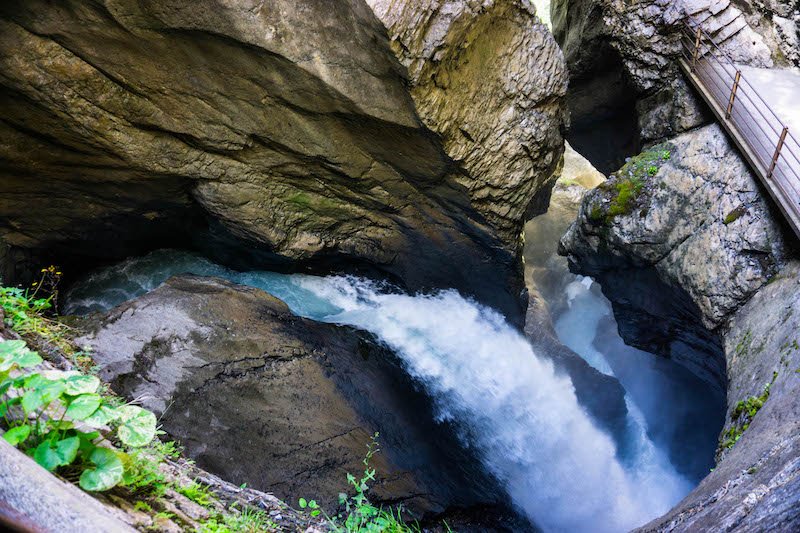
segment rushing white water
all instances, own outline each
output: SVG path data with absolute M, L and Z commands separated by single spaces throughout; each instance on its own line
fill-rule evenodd
M 304 278 L 299 284 L 343 310 L 324 319 L 370 330 L 397 352 L 411 375 L 424 384 L 437 401 L 440 416 L 467 425 L 474 445 L 479 449 L 487 467 L 504 483 L 514 504 L 547 531 L 624 531 L 666 511 L 676 502 L 674 491 L 662 487 L 663 479 L 652 479 L 661 473 L 654 458 L 642 457 L 627 471 L 616 457 L 616 450 L 609 436 L 597 429 L 577 401 L 571 381 L 555 373 L 552 362 L 535 354 L 529 343 L 496 312 L 465 299 L 452 290 L 428 297 L 381 293 L 369 281 L 347 278 Z
M 478 450 L 485 467 L 503 483 L 514 505 L 545 531 L 625 531 L 667 511 L 689 489 L 675 484 L 662 454 L 657 454 L 640 425 L 634 425 L 632 460 L 621 462 L 610 436 L 598 429 L 578 403 L 571 380 L 555 372 L 551 361 L 535 353 L 528 341 L 494 311 L 466 299 L 453 290 L 431 295 L 401 295 L 375 283 L 353 277 L 319 277 L 258 272 L 238 273 L 183 253 L 159 252 L 92 276 L 68 294 L 69 310 L 79 312 L 104 309 L 151 289 L 172 275 L 185 272 L 218 276 L 264 289 L 285 300 L 295 313 L 319 320 L 355 326 L 373 333 L 397 353 L 409 374 L 421 383 L 435 400 L 440 420 L 451 420 L 462 429 L 468 445 Z M 634 405 L 628 404 L 634 416 L 639 416 Z

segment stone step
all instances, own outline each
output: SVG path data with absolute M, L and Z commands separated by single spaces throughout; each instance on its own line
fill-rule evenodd
M 730 0 L 714 0 L 708 8 L 712 15 L 716 15 L 729 7 L 730 7 Z
M 726 43 L 725 42 L 732 38 L 748 25 L 744 17 L 741 13 L 739 17 L 716 33 L 711 35 L 718 44 Z
M 742 16 L 742 13 L 738 8 L 732 7 L 708 18 L 706 24 L 709 24 L 705 29 L 710 33 L 714 33 L 727 26 L 733 22 L 733 21 Z

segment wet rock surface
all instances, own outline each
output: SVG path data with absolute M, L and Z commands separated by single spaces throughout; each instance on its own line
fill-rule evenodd
M 621 336 L 629 343 L 671 358 L 727 393 L 727 417 L 719 441 L 716 468 L 672 511 L 640 529 L 644 531 L 766 530 L 792 531 L 800 524 L 800 453 L 798 420 L 800 376 L 800 350 L 795 349 L 800 308 L 796 243 L 768 198 L 716 124 L 683 134 L 632 159 L 626 166 L 584 198 L 579 215 L 562 240 L 561 252 L 567 255 L 572 270 L 598 278 L 613 305 Z
M 695 374 L 725 389 L 725 369 L 718 329 L 761 287 L 779 272 L 786 260 L 790 244 L 777 212 L 718 126 L 712 125 L 680 136 L 636 158 L 603 185 L 590 192 L 583 201 L 578 218 L 562 239 L 561 252 L 567 256 L 574 271 L 597 278 L 614 306 L 623 338 L 642 349 L 674 358 L 689 367 Z
M 786 266 L 772 283 L 764 287 L 734 315 L 726 332 L 724 344 L 729 378 L 728 397 L 728 415 L 721 445 L 721 458 L 716 467 L 691 494 L 666 515 L 643 527 L 638 531 L 796 531 L 800 525 L 800 362 L 799 335 L 800 329 L 800 264 L 795 260 Z M 735 416 L 738 403 L 762 396 L 769 383 L 769 393 L 762 407 L 751 417 L 747 428 L 741 432 L 741 415 Z M 732 428 L 738 429 L 739 438 L 729 448 L 725 446 L 726 434 Z
M 477 2 L 464 0 L 435 0 L 422 2 L 389 0 L 367 0 L 387 28 L 392 47 L 402 64 L 408 68 L 412 95 L 423 123 L 441 136 L 445 150 L 450 157 L 462 163 L 465 171 L 457 180 L 469 190 L 473 204 L 497 230 L 507 246 L 516 251 L 525 215 L 531 210 L 537 194 L 546 200 L 535 203 L 545 205 L 554 179 L 553 173 L 563 151 L 562 127 L 565 119 L 566 67 L 560 50 L 548 29 L 537 18 L 535 8 L 527 0 L 485 0 Z
M 205 0 L 199 3 L 116 0 L 54 3 L 39 1 L 5 2 L 0 9 L 0 106 L 4 111 L 0 152 L 0 238 L 9 246 L 38 252 L 38 262 L 53 261 L 77 268 L 166 246 L 191 246 L 241 266 L 328 271 L 344 266 L 369 268 L 413 288 L 455 286 L 512 315 L 525 313 L 519 295 L 522 285 L 514 258 L 471 203 L 470 193 L 458 181 L 462 171 L 418 118 L 401 67 L 391 51 L 384 29 L 366 4 L 359 0 L 275 2 Z
M 91 346 L 102 376 L 120 393 L 130 398 L 142 398 L 144 406 L 156 412 L 170 437 L 180 441 L 199 466 L 234 483 L 268 491 L 291 503 L 300 497 L 315 498 L 328 509 L 336 508 L 336 495 L 346 488 L 346 473 L 360 474 L 367 442 L 379 431 L 382 450 L 373 460 L 379 475 L 370 492 L 376 503 L 400 504 L 418 515 L 438 513 L 448 508 L 497 503 L 493 483 L 460 445 L 450 429 L 435 423 L 430 404 L 405 376 L 391 353 L 375 344 L 370 337 L 349 328 L 315 322 L 293 316 L 284 303 L 259 290 L 235 285 L 218 279 L 186 276 L 172 278 L 159 288 L 100 317 L 90 318 L 91 333 L 78 342 Z

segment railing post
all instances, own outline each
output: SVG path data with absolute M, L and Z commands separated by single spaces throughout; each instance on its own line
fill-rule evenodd
M 777 164 L 780 153 L 785 141 L 786 137 L 788 133 L 788 127 L 784 127 L 782 131 L 774 154 L 772 160 L 769 170 L 767 174 L 767 179 L 771 178 Z
M 728 105 L 726 112 L 726 119 L 730 119 L 731 114 L 740 80 L 741 76 L 741 71 L 737 69 L 731 92 Z
M 698 61 L 701 40 L 702 34 L 702 29 L 698 24 L 698 28 L 696 34 L 695 46 L 693 54 L 692 64 L 691 71 L 694 72 L 696 67 L 697 59 Z

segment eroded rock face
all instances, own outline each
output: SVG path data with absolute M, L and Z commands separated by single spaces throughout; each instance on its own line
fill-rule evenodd
M 762 36 L 772 51 L 772 58 L 777 66 L 800 66 L 800 10 L 795 0 L 732 0 L 732 3 L 742 11 L 749 26 Z
M 728 416 L 721 440 L 730 442 L 726 436 L 731 427 L 740 428 L 745 421 L 733 416 L 737 403 L 763 396 L 766 385 L 771 383 L 768 398 L 749 422 L 749 426 L 730 449 L 725 449 L 716 467 L 689 496 L 666 515 L 643 527 L 640 531 L 796 531 L 800 526 L 800 374 L 800 286 L 800 263 L 793 261 L 784 268 L 773 282 L 763 288 L 732 317 L 724 342 L 729 379 L 728 396 Z
M 0 238 L 13 247 L 32 249 L 57 259 L 117 258 L 161 246 L 192 245 L 232 260 L 277 268 L 312 268 L 323 271 L 339 263 L 362 262 L 414 288 L 454 285 L 511 314 L 522 313 L 516 264 L 499 239 L 470 204 L 470 197 L 456 176 L 462 172 L 445 153 L 436 137 L 420 123 L 405 85 L 403 70 L 392 54 L 380 23 L 362 0 L 275 2 L 205 0 L 198 2 L 110 0 L 88 3 L 76 0 L 56 4 L 37 0 L 5 2 L 0 9 L 0 101 L 3 115 L 0 151 Z M 472 283 L 479 276 L 484 289 Z
M 91 346 L 102 377 L 127 398 L 141 398 L 145 407 L 155 411 L 169 436 L 180 441 L 199 466 L 234 483 L 272 492 L 289 503 L 301 497 L 315 497 L 330 510 L 336 507 L 336 495 L 346 489 L 346 474 L 363 472 L 362 460 L 370 437 L 379 430 L 382 451 L 373 460 L 379 476 L 370 492 L 376 500 L 401 504 L 420 515 L 456 506 L 495 502 L 494 482 L 488 479 L 448 429 L 436 424 L 427 398 L 415 390 L 390 353 L 374 344 L 368 335 L 346 328 L 295 317 L 284 303 L 260 290 L 234 285 L 219 279 L 185 276 L 172 278 L 159 288 L 100 317 L 87 320 L 90 333 L 78 343 Z
M 469 191 L 473 204 L 497 230 L 506 244 L 513 250 L 517 249 L 524 218 L 537 193 L 547 198 L 554 179 L 553 173 L 563 152 L 562 129 L 567 78 L 563 57 L 551 34 L 536 16 L 535 7 L 527 0 L 430 0 L 422 1 L 388 0 L 366 0 L 388 29 L 393 50 L 408 69 L 411 85 L 411 93 L 423 122 L 440 135 L 448 156 L 462 163 L 465 171 L 457 178 Z
M 676 59 L 681 54 L 678 33 L 681 19 L 688 15 L 705 29 L 736 62 L 759 67 L 772 67 L 783 53 L 775 41 L 762 35 L 765 26 L 758 17 L 747 17 L 745 11 L 760 12 L 754 2 L 722 0 L 646 0 L 635 2 L 622 2 L 611 0 L 554 0 L 553 5 L 553 32 L 565 53 L 571 80 L 569 100 L 575 132 L 569 137 L 576 149 L 590 157 L 604 171 L 609 172 L 620 166 L 624 157 L 640 152 L 640 145 L 676 135 L 708 122 L 710 117 L 680 73 Z M 607 143 L 602 135 L 591 136 L 591 127 L 596 130 L 605 126 L 614 130 L 616 137 L 624 137 L 615 145 L 605 147 L 618 152 L 616 159 L 592 153 L 592 139 Z M 581 143 L 581 130 L 589 130 L 588 139 Z
M 635 158 L 614 177 L 585 196 L 577 219 L 562 239 L 561 252 L 567 256 L 574 271 L 597 278 L 614 305 L 623 338 L 643 349 L 675 358 L 688 366 L 693 372 L 725 389 L 725 369 L 717 330 L 761 287 L 778 272 L 786 260 L 788 244 L 774 207 L 764 197 L 759 184 L 716 124 L 680 136 Z
M 562 239 L 561 251 L 568 255 L 571 269 L 598 278 L 612 303 L 622 337 L 629 343 L 672 358 L 727 393 L 727 417 L 720 439 L 716 467 L 693 492 L 666 515 L 643 527 L 640 531 L 751 530 L 794 531 L 800 522 L 797 503 L 800 494 L 800 430 L 797 413 L 800 408 L 800 354 L 796 342 L 800 328 L 800 268 L 793 233 L 782 225 L 780 215 L 716 124 L 682 135 L 632 159 L 623 169 L 584 198 L 578 218 Z M 751 406 L 764 404 L 751 415 Z

